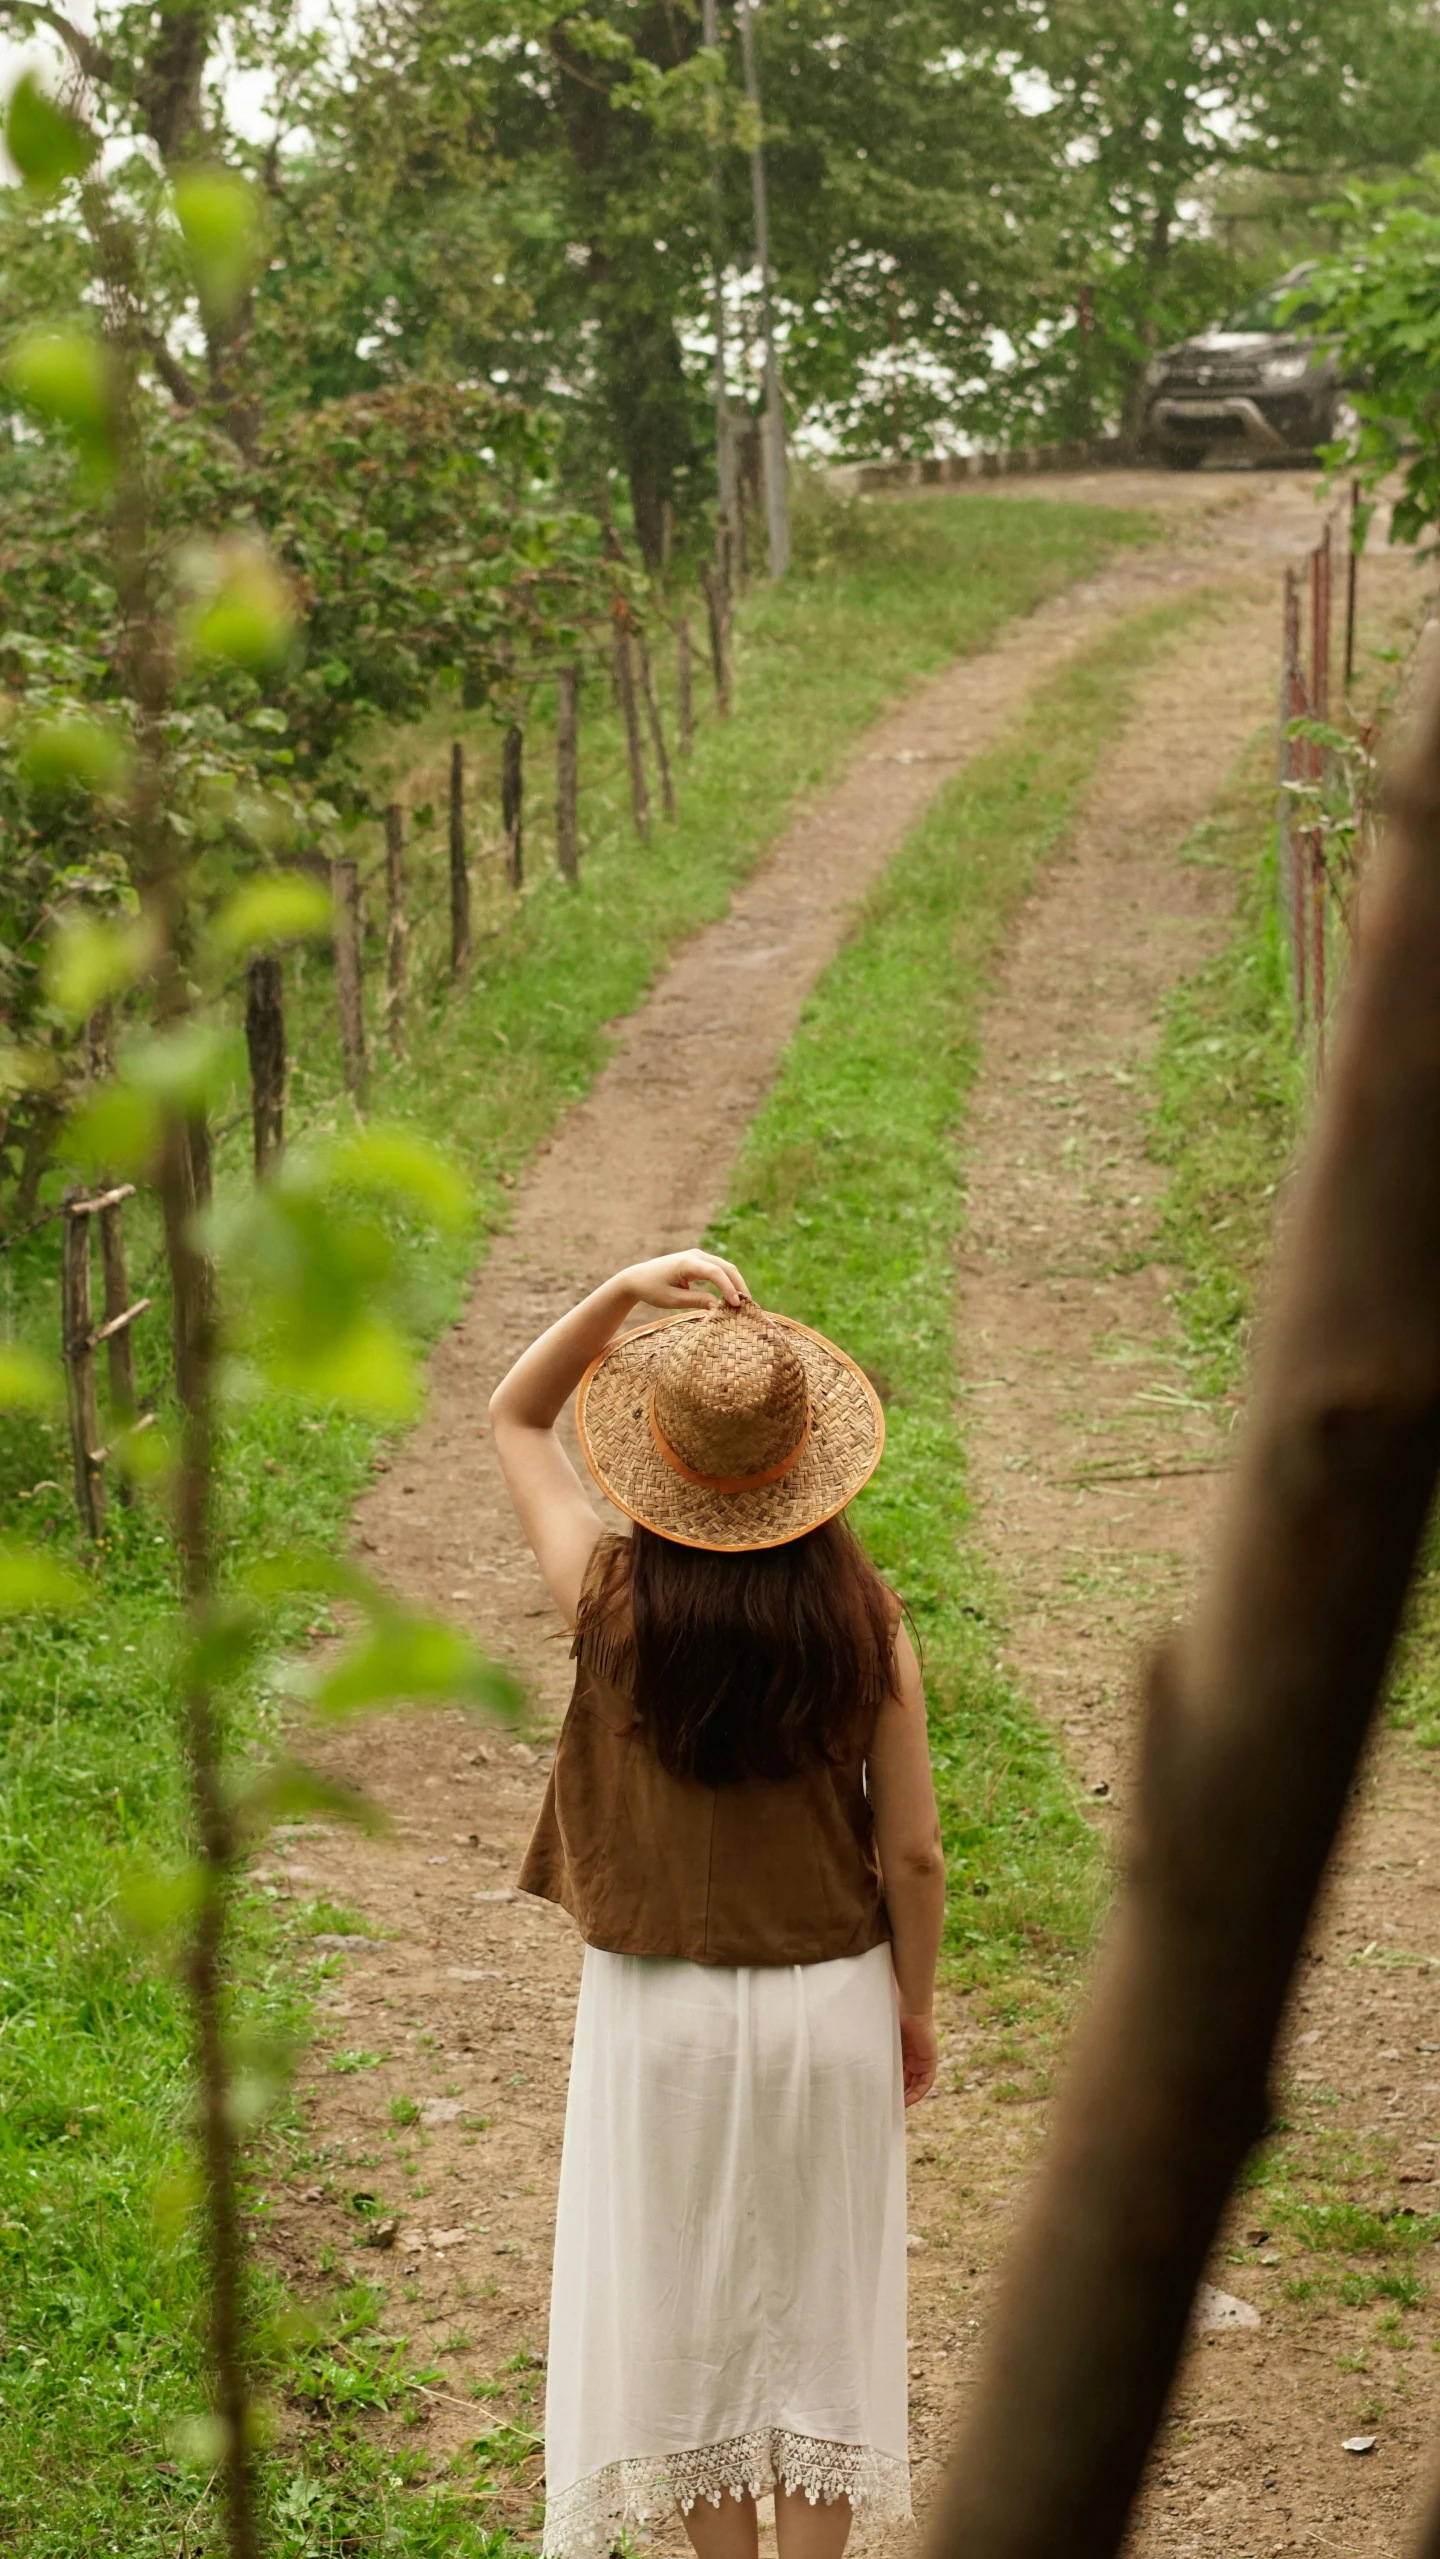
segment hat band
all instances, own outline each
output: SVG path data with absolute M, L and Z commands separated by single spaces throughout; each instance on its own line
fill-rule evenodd
M 743 1475 L 723 1476 L 692 1469 L 670 1446 L 658 1421 L 652 1388 L 650 1407 L 650 1426 L 655 1443 L 666 1463 L 688 1483 L 721 1494 L 733 1494 L 760 1489 L 782 1479 L 794 1469 L 808 1442 L 811 1429 L 811 1414 L 808 1406 L 801 1437 L 791 1451 L 770 1467 Z

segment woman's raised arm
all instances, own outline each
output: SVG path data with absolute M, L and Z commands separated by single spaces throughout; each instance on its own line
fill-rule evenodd
M 707 1288 L 731 1305 L 741 1303 L 749 1294 L 736 1267 L 699 1247 L 624 1268 L 548 1329 L 522 1354 L 490 1398 L 489 1413 L 499 1459 L 514 1507 L 554 1599 L 568 1623 L 574 1620 L 588 1564 L 602 1530 L 586 1491 L 556 1433 L 555 1424 L 585 1372 L 639 1303 L 666 1310 L 693 1306 Z

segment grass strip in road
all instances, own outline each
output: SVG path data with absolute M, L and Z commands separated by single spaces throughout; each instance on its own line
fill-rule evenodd
M 752 1128 L 717 1237 L 761 1297 L 838 1338 L 877 1380 L 887 1405 L 887 1458 L 856 1510 L 869 1549 L 909 1605 L 922 1641 L 950 1880 L 948 1948 L 960 1978 L 986 1987 L 1001 2007 L 1026 2003 L 1041 1982 L 1068 1977 L 1091 1937 L 1104 1892 L 1103 1854 L 1054 1740 L 1004 1666 L 1005 1596 L 976 1536 L 959 1399 L 955 1258 L 964 1230 L 964 1130 L 986 990 L 1018 907 L 1074 821 L 1102 750 L 1123 724 L 1137 681 L 1208 606 L 1198 597 L 1126 621 L 1045 685 L 1011 735 L 958 776 L 908 839 L 810 999 L 773 1091 Z
M 127 1859 L 178 1859 L 186 1830 L 170 1682 L 175 1570 L 168 1531 L 145 1504 L 115 1516 L 83 1615 L 0 1627 L 0 2288 L 0 2546 L 36 2559 L 172 2559 L 204 2481 L 165 2461 L 167 2430 L 202 2397 L 198 2262 L 173 2175 L 184 2140 L 190 2076 L 189 2023 L 176 1980 L 151 1970 L 116 1921 L 116 1882 Z M 610 713 L 588 727 L 587 854 L 578 895 L 540 876 L 458 991 L 444 981 L 438 837 L 416 843 L 410 1060 L 376 1059 L 374 1105 L 442 1138 L 477 1178 L 478 1221 L 462 1244 L 431 1248 L 417 1262 L 416 1331 L 433 1335 L 507 1207 L 506 1185 L 593 1077 L 609 1048 L 608 1022 L 638 1001 L 677 941 L 718 912 L 801 795 L 833 776 L 857 732 L 916 683 L 1148 530 L 1144 519 L 1099 509 L 968 497 L 818 514 L 808 574 L 754 592 L 740 614 L 736 717 L 703 727 L 681 787 L 680 819 L 639 847 L 623 822 Z M 278 2344 L 271 2375 L 287 2428 L 269 2472 L 277 2559 L 318 2552 L 481 2553 L 484 2514 L 427 2477 L 422 2443 L 379 2454 L 346 2412 L 374 2402 L 354 2305 L 337 2296 L 334 2339 L 311 2353 L 331 2392 L 315 2419 Z M 253 1405 L 228 1416 L 220 1517 L 232 1568 L 282 1543 L 339 1543 L 375 1437 L 356 1422 Z M 76 1544 L 62 1432 L 31 1419 L 0 1427 L 0 1512 L 67 1557 Z M 328 964 L 312 956 L 292 973 L 293 1123 L 304 1135 L 344 1118 Z M 256 1908 L 244 1950 L 244 2006 L 260 2025 L 303 2033 L 316 1975 Z M 57 1227 L 0 1258 L 0 1327 L 48 1353 L 57 1335 Z M 167 1319 L 142 1202 L 132 1223 L 132 1276 L 158 1305 L 135 1334 L 141 1392 L 165 1401 Z M 218 1149 L 219 1195 L 248 1179 L 243 1124 Z M 204 2503 L 186 2528 L 191 2554 L 213 2545 L 213 2513 Z M 233 1739 L 240 1749 L 266 1712 L 258 1695 L 243 1704 Z

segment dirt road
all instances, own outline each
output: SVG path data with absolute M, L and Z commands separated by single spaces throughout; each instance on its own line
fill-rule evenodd
M 1205 1476 L 1165 1477 L 1084 1493 L 1068 1481 L 1103 1446 L 1158 1463 L 1175 1452 L 1164 1279 L 1144 1253 L 1153 1192 L 1136 1077 L 1167 989 L 1219 927 L 1214 890 L 1176 852 L 1274 700 L 1277 556 L 1301 551 L 1317 521 L 1307 485 L 1280 478 L 1164 485 L 1175 537 L 1052 601 L 983 656 L 954 668 L 864 740 L 838 790 L 800 816 L 725 917 L 678 955 L 594 1089 L 528 1176 L 460 1324 L 434 1355 L 430 1414 L 360 1506 L 356 1542 L 386 1580 L 466 1620 L 527 1675 L 543 1723 L 564 1705 L 566 1648 L 508 1516 L 482 1425 L 486 1394 L 516 1349 L 593 1278 L 644 1251 L 697 1234 L 721 1202 L 740 1135 L 854 904 L 941 783 L 999 734 L 1041 677 L 1109 620 L 1200 583 L 1225 588 L 1224 617 L 1165 658 L 1098 777 L 1080 826 L 1028 910 L 993 1008 L 969 1151 L 972 1202 L 961 1317 L 977 1464 L 996 1556 L 1015 1596 L 1016 1658 L 1034 1696 L 1062 1724 L 1082 1776 L 1123 1806 L 1130 1663 L 1136 1641 L 1184 1592 L 1203 1528 Z M 332 1754 L 398 1817 L 387 1843 L 293 1830 L 265 1866 L 280 1890 L 345 1903 L 386 1935 L 348 1949 L 306 2090 L 324 2183 L 274 2195 L 274 2248 L 299 2281 L 327 2259 L 386 2281 L 386 2325 L 437 2365 L 426 2441 L 436 2465 L 488 2427 L 513 2483 L 499 2510 L 522 2528 L 534 2509 L 549 2243 L 579 1949 L 567 1920 L 512 1893 L 511 1877 L 543 1784 L 542 1754 L 442 1716 L 374 1725 Z M 1327 2330 L 1325 2388 L 1278 2269 L 1248 2262 L 1243 2287 L 1266 2323 L 1201 2348 L 1138 2546 L 1152 2550 L 1377 2549 L 1414 2460 L 1418 2419 L 1394 2426 L 1368 2467 L 1337 2450 L 1350 2408 Z M 972 2353 L 990 2274 L 1043 2125 L 1043 2100 L 1016 2087 L 1016 2055 L 952 2003 L 944 2091 L 912 2122 L 915 2446 L 922 2494 L 932 2477 L 952 2389 Z M 1414 1856 L 1433 1793 L 1411 1761 L 1387 1758 L 1373 1783 L 1311 1991 L 1306 2066 L 1326 2088 L 1355 2084 L 1357 2001 L 1331 1951 L 1379 1936 L 1376 1860 Z M 1397 2119 L 1420 2098 L 1412 2046 L 1424 2039 L 1419 1972 L 1385 1982 Z M 377 2192 L 400 2228 L 384 2253 L 367 2253 L 353 2195 Z M 1386 1877 L 1386 1907 L 1407 1946 L 1422 1944 L 1425 1921 Z M 1180 1425 L 1186 1457 L 1210 1463 L 1199 1421 Z

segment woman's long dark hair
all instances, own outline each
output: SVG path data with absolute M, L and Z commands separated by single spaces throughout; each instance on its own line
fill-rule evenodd
M 616 1538 L 602 1551 L 581 1616 L 582 1628 L 625 1630 L 634 1662 L 636 1706 L 653 1750 L 669 1773 L 714 1787 L 748 1778 L 785 1779 L 818 1762 L 836 1763 L 865 1749 L 880 1706 L 893 1687 L 892 1656 L 900 1608 L 843 1519 L 838 1517 L 782 1546 L 731 1555 L 681 1545 L 636 1525 L 631 1538 Z

